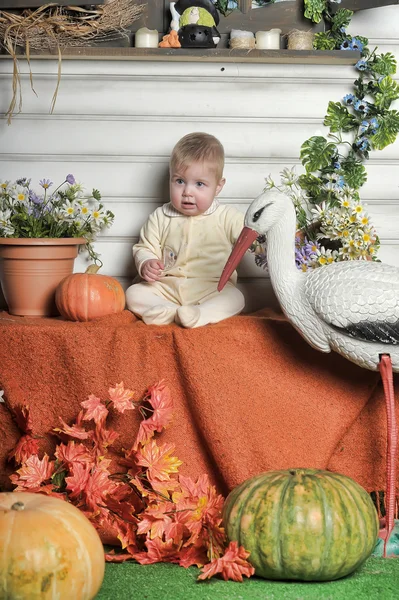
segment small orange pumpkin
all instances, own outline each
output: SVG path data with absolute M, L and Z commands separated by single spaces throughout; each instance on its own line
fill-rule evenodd
M 124 291 L 120 283 L 112 277 L 103 275 L 97 273 L 100 267 L 93 264 L 88 267 L 85 273 L 76 273 L 68 276 L 61 281 L 56 290 L 55 299 L 57 309 L 64 318 L 73 321 L 87 321 L 110 314 L 121 312 L 125 306 L 125 296 Z
M 105 565 L 104 550 L 98 533 L 90 522 L 79 509 L 69 503 L 57 498 L 40 494 L 23 492 L 0 492 L 0 598 L 22 598 L 40 600 L 51 598 L 72 598 L 76 600 L 92 600 L 99 590 L 103 581 Z

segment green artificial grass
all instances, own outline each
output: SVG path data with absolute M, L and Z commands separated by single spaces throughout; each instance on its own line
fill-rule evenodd
M 200 571 L 194 567 L 187 569 L 172 564 L 160 563 L 152 565 L 140 565 L 136 563 L 107 563 L 104 581 L 96 600 L 309 600 L 352 600 L 356 599 L 391 600 L 399 598 L 399 559 L 372 558 L 368 559 L 360 569 L 345 578 L 331 582 L 316 583 L 280 582 L 270 581 L 254 577 L 247 579 L 242 583 L 226 581 L 216 578 L 200 582 L 196 579 Z

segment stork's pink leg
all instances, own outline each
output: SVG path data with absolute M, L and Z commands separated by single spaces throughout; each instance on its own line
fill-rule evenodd
M 398 435 L 396 422 L 392 364 L 390 355 L 384 354 L 380 356 L 379 367 L 383 384 L 386 404 L 387 418 L 387 458 L 386 493 L 385 504 L 386 510 L 384 540 L 384 549 L 383 556 L 386 557 L 386 549 L 388 541 L 394 526 L 394 518 L 396 498 L 396 475 Z

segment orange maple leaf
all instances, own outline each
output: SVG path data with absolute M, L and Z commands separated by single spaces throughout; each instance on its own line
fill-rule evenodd
M 87 447 L 80 443 L 75 444 L 76 441 L 70 440 L 67 445 L 63 444 L 59 444 L 56 449 L 55 454 L 56 458 L 62 463 L 67 465 L 71 467 L 77 462 L 85 464 L 92 465 L 94 461 L 93 456 Z
M 77 498 L 85 489 L 90 475 L 90 466 L 86 463 L 75 462 L 72 467 L 72 473 L 70 476 L 65 478 L 67 489 L 70 493 L 70 497 L 73 499 Z
M 174 506 L 171 502 L 159 502 L 156 504 L 150 505 L 144 512 L 140 514 L 140 520 L 137 531 L 138 534 L 149 534 L 150 539 L 157 537 L 162 538 L 165 532 L 166 527 L 173 523 L 170 515 L 164 513 L 173 512 Z
M 29 489 L 38 488 L 40 485 L 51 477 L 54 471 L 54 462 L 49 462 L 49 457 L 46 453 L 41 461 L 37 455 L 31 455 L 17 472 L 20 475 L 11 475 L 10 478 L 13 484 L 18 487 L 13 491 L 23 491 Z
M 93 433 L 93 440 L 98 449 L 97 453 L 102 454 L 107 448 L 113 444 L 120 434 L 118 432 L 106 428 L 104 421 L 101 421 L 96 423 L 95 431 Z
M 204 580 L 212 577 L 218 573 L 220 573 L 224 580 L 243 581 L 243 575 L 250 577 L 255 573 L 254 567 L 246 560 L 250 553 L 245 550 L 242 546 L 238 547 L 237 541 L 232 541 L 229 545 L 225 552 L 224 556 L 214 560 L 210 563 L 204 566 L 198 578 L 200 580 Z
M 92 394 L 89 396 L 88 400 L 81 403 L 81 407 L 86 408 L 85 416 L 84 414 L 83 420 L 94 420 L 95 423 L 100 423 L 105 421 L 109 413 L 107 409 L 104 405 L 100 398 L 98 398 Z
M 113 548 L 110 552 L 105 554 L 105 561 L 108 562 L 120 563 L 128 560 L 132 560 L 133 558 L 132 554 L 128 553 L 115 553 L 114 549 Z
M 128 389 L 124 388 L 123 382 L 122 382 L 118 384 L 117 383 L 115 388 L 109 388 L 108 393 L 111 401 L 114 407 L 118 412 L 122 413 L 126 410 L 134 410 L 135 407 L 132 401 L 132 397 L 134 396 L 134 392 Z
M 155 431 L 160 432 L 170 424 L 173 414 L 173 403 L 170 394 L 169 388 L 162 381 L 148 388 L 148 394 L 146 399 L 153 408 L 153 413 L 150 418 L 143 420 L 140 424 L 139 430 L 135 442 L 134 447 L 136 450 L 139 444 L 144 444 L 153 436 Z
M 178 472 L 178 467 L 183 463 L 176 457 L 170 456 L 170 453 L 174 451 L 175 445 L 166 443 L 161 446 L 158 446 L 155 440 L 151 440 L 136 453 L 137 464 L 146 468 L 147 468 L 147 477 L 150 482 L 153 479 L 165 481 L 170 479 L 169 474 Z
M 8 461 L 11 461 L 14 457 L 14 459 L 17 464 L 23 464 L 32 455 L 37 455 L 39 451 L 39 444 L 38 440 L 33 438 L 31 435 L 28 434 L 21 437 L 13 450 L 9 453 L 8 457 Z
M 191 545 L 187 547 L 182 548 L 179 554 L 179 565 L 185 568 L 195 565 L 198 567 L 202 567 L 207 561 L 207 557 L 206 552 L 202 543 L 195 545 Z
M 53 431 L 66 435 L 73 438 L 82 439 L 87 439 L 91 437 L 91 433 L 86 431 L 81 425 L 81 422 L 83 418 L 83 411 L 80 412 L 76 420 L 76 423 L 71 426 L 67 425 L 61 417 L 58 417 L 63 427 L 61 428 L 54 428 Z

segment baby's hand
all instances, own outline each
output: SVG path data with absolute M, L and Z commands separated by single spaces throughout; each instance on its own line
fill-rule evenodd
M 148 282 L 153 282 L 157 281 L 162 277 L 163 273 L 164 265 L 162 261 L 155 259 L 151 259 L 144 262 L 141 271 L 141 275 L 144 280 Z

